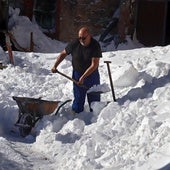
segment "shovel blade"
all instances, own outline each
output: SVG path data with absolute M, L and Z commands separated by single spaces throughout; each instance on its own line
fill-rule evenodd
M 87 93 L 88 94 L 96 95 L 99 94 L 103 94 L 107 92 L 99 91 L 92 91 Z

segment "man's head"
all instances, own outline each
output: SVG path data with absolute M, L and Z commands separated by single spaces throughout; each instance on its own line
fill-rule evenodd
M 91 40 L 91 35 L 89 30 L 88 27 L 84 27 L 80 28 L 80 29 L 78 33 L 78 38 L 81 44 L 81 45 L 86 46 L 88 46 L 90 44 Z

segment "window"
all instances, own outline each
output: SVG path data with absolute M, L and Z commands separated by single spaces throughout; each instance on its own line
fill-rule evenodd
M 36 0 L 34 6 L 34 12 L 33 10 L 35 20 L 40 27 L 41 25 L 41 28 L 49 30 L 54 29 L 56 25 L 56 0 Z

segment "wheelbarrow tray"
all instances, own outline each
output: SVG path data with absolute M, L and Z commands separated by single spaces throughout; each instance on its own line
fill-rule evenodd
M 32 127 L 34 127 L 37 121 L 43 117 L 44 115 L 48 115 L 52 113 L 56 110 L 55 115 L 59 112 L 60 108 L 68 102 L 72 101 L 70 100 L 66 100 L 65 102 L 57 101 L 49 101 L 38 98 L 20 97 L 13 96 L 12 98 L 15 100 L 19 108 L 19 114 L 17 122 L 14 124 L 19 127 L 20 135 L 24 137 L 28 135 L 31 131 Z M 59 104 L 60 103 L 62 104 Z
M 41 116 L 46 115 L 53 113 L 56 108 L 57 108 L 59 103 L 61 102 L 59 101 L 50 101 L 38 99 L 25 97 L 16 97 L 14 96 L 13 98 L 16 102 L 20 110 L 20 112 L 22 112 L 24 114 L 28 113 L 29 114 L 33 114 L 37 116 Z

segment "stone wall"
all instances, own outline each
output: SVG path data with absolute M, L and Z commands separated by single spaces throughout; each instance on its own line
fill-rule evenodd
M 59 39 L 65 41 L 69 41 L 76 37 L 77 37 L 77 32 L 79 27 L 83 25 L 88 25 L 91 30 L 93 35 L 97 35 L 101 33 L 103 28 L 107 26 L 112 17 L 113 13 L 116 9 L 120 2 L 120 0 L 92 0 L 62 0 L 60 4 L 60 19 L 59 28 L 60 26 L 59 33 Z
M 76 37 L 77 37 L 77 32 L 80 27 L 84 25 L 89 26 L 90 30 L 91 30 L 93 35 L 98 35 L 102 33 L 104 28 L 106 28 L 106 27 L 111 20 L 114 12 L 119 5 L 121 0 L 56 0 L 56 27 L 54 33 L 47 30 L 43 32 L 45 33 L 51 37 L 62 41 L 69 41 Z M 35 4 L 36 0 L 10 0 L 10 4 L 14 7 L 20 8 L 21 12 L 21 15 L 25 15 L 29 17 L 31 21 L 32 20 L 33 14 L 33 8 Z

